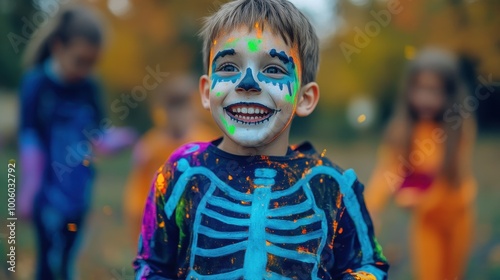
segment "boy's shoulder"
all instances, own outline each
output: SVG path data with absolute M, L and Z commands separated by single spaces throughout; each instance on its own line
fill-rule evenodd
M 314 163 L 310 166 L 323 166 L 329 168 L 331 168 L 340 173 L 344 173 L 346 171 L 334 162 L 328 157 L 326 156 L 327 150 L 323 149 L 321 153 L 318 152 L 310 142 L 304 142 L 299 145 L 292 145 L 291 148 L 294 152 L 298 152 L 299 158 L 302 157 L 306 158 Z
M 190 142 L 183 145 L 174 150 L 164 164 L 160 168 L 158 171 L 163 173 L 167 172 L 170 173 L 174 169 L 178 169 L 177 166 L 179 162 L 186 162 L 190 164 L 194 161 L 197 156 L 206 151 L 211 142 L 196 141 L 194 142 Z
M 174 150 L 170 156 L 167 162 L 169 163 L 173 163 L 178 161 L 182 158 L 184 158 L 188 160 L 194 156 L 196 156 L 205 151 L 211 143 L 212 142 L 196 141 L 194 142 L 190 142 L 185 144 Z

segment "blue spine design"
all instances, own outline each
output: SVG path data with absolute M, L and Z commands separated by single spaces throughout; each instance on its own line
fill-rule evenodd
M 186 159 L 180 159 L 177 163 L 177 169 L 183 172 L 174 186 L 173 191 L 164 208 L 166 215 L 170 220 L 190 178 L 196 175 L 202 175 L 210 179 L 210 186 L 198 205 L 193 227 L 193 236 L 190 259 L 190 270 L 187 279 L 236 279 L 243 278 L 247 280 L 276 279 L 292 279 L 266 269 L 268 258 L 268 254 L 310 264 L 312 264 L 311 279 L 318 279 L 318 268 L 322 251 L 326 243 L 328 228 L 326 217 L 324 211 L 317 207 L 309 182 L 315 176 L 322 174 L 331 176 L 338 181 L 342 191 L 350 189 L 356 178 L 354 172 L 350 170 L 343 174 L 331 167 L 321 166 L 314 167 L 291 187 L 278 191 L 272 191 L 272 187 L 275 183 L 276 170 L 267 168 L 256 169 L 253 182 L 255 186 L 254 193 L 245 193 L 235 190 L 220 179 L 211 171 L 205 167 L 191 167 Z M 195 270 L 195 262 L 197 257 L 218 257 L 229 256 L 240 251 L 245 251 L 243 267 L 235 267 L 234 271 L 204 275 Z M 293 195 L 301 190 L 307 199 L 297 204 L 271 208 L 270 201 Z M 235 240 L 232 244 L 216 248 L 201 248 L 198 240 L 200 235 L 219 240 Z M 207 218 L 214 219 L 227 225 L 245 228 L 246 230 L 226 232 L 206 226 L 202 221 Z M 275 244 L 282 244 L 299 245 L 314 240 L 319 244 L 314 253 L 286 249 Z M 271 232 L 278 230 L 292 231 L 318 222 L 322 228 L 304 234 L 296 235 L 279 235 Z M 250 218 L 231 217 L 213 210 L 213 206 L 229 211 L 248 216 Z M 299 214 L 308 211 L 314 214 L 291 221 L 284 218 Z M 219 196 L 222 192 L 231 199 Z

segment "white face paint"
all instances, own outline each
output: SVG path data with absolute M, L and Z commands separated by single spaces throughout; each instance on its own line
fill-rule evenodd
M 229 140 L 242 147 L 262 147 L 268 145 L 284 132 L 288 132 L 291 121 L 294 115 L 300 86 L 300 64 L 297 47 L 288 46 L 279 35 L 274 34 L 269 30 L 262 31 L 256 24 L 255 30 L 249 33 L 247 27 L 236 29 L 213 42 L 210 58 L 209 75 L 210 81 L 210 108 L 214 119 Z M 284 136 L 288 137 L 288 133 Z

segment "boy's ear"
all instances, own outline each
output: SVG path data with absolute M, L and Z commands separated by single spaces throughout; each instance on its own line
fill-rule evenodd
M 303 86 L 301 90 L 301 94 L 297 103 L 296 110 L 296 114 L 300 117 L 304 117 L 310 115 L 314 110 L 319 100 L 320 94 L 319 85 L 315 82 L 311 82 Z
M 202 107 L 208 110 L 210 109 L 210 101 L 209 97 L 210 93 L 210 80 L 208 76 L 209 75 L 203 75 L 200 77 L 199 84 L 199 89 L 201 97 Z

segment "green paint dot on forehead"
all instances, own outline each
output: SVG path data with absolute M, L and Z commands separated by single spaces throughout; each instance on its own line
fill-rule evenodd
M 222 92 L 217 92 L 216 95 L 218 97 L 222 95 Z
M 248 48 L 250 52 L 257 52 L 259 50 L 259 46 L 262 42 L 262 40 L 260 39 L 249 39 L 248 42 Z

